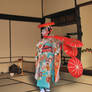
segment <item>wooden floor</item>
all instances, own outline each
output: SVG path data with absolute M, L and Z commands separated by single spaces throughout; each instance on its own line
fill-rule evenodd
M 3 76 L 0 76 L 0 92 L 39 92 L 39 90 L 36 86 L 36 81 L 34 79 L 34 75 L 32 74 L 26 74 L 23 76 L 10 77 L 8 74 L 4 74 Z M 76 82 L 67 80 L 63 79 L 65 80 L 61 80 L 55 85 L 57 86 L 53 86 L 51 90 L 53 91 L 51 92 L 92 92 L 92 84 L 84 83 L 80 82 Z

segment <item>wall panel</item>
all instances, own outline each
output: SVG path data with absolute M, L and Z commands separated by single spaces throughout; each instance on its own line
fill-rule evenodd
M 0 20 L 0 57 L 9 57 L 9 21 L 7 20 Z
M 92 5 L 86 5 L 88 6 L 81 7 L 80 10 L 81 22 L 83 34 L 82 40 L 84 45 L 82 49 L 91 48 L 92 48 L 92 40 L 91 42 L 92 36 Z M 86 52 L 82 53 L 82 60 L 83 66 L 84 68 L 91 67 L 92 67 L 92 53 L 91 53 Z
M 39 41 L 41 36 L 40 35 L 40 29 L 38 27 L 39 23 L 27 22 L 16 21 L 12 21 L 12 56 L 35 56 L 36 46 L 37 42 Z
M 41 0 L 0 0 L 0 13 L 7 14 L 18 15 L 25 16 L 38 17 L 42 17 L 41 12 Z
M 0 57 L 9 57 L 10 53 L 9 55 L 9 21 L 7 20 L 0 20 Z M 7 72 L 8 70 L 8 68 L 9 64 L 7 63 L 1 64 L 1 62 L 9 62 L 9 58 L 0 58 L 0 72 Z
M 55 13 L 61 11 L 63 11 L 69 9 L 74 8 L 75 4 L 74 6 L 74 0 L 43 0 L 44 2 L 44 16 Z
M 92 1 L 92 0 L 77 0 L 77 4 L 80 4 L 85 3 L 89 1 Z
M 15 56 L 33 56 L 34 58 L 36 50 L 36 45 L 41 38 L 40 32 L 40 28 L 39 30 L 38 26 L 40 23 L 29 22 L 15 21 L 11 21 L 11 36 L 12 34 L 11 41 L 11 48 L 12 54 L 11 52 L 12 57 Z M 1 27 L 0 34 L 0 57 L 10 57 L 9 39 L 9 21 L 7 20 L 0 20 L 0 29 Z M 0 72 L 8 72 L 8 69 L 10 65 L 9 63 L 2 63 L 4 64 L 0 64 Z M 0 62 L 10 62 L 10 59 L 8 58 L 4 58 L 6 59 L 0 59 Z M 33 57 L 32 59 L 30 58 L 24 58 L 25 62 L 27 60 L 31 62 L 32 61 L 36 62 L 35 61 Z M 18 59 L 19 58 L 12 58 L 12 61 L 14 61 Z

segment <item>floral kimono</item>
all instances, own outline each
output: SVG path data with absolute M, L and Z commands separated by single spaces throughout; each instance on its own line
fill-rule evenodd
M 54 83 L 58 81 L 59 79 L 59 75 L 60 61 L 61 56 L 60 55 L 60 50 L 59 43 L 55 42 L 52 38 L 48 39 L 42 39 L 37 45 L 36 61 L 36 69 L 35 78 L 37 81 L 37 86 L 41 88 L 50 88 L 50 82 L 52 81 Z

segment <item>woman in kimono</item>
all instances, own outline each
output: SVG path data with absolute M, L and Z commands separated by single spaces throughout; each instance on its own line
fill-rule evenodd
M 51 80 L 54 84 L 55 83 L 59 80 L 59 76 L 60 60 L 61 56 L 60 55 L 60 49 L 59 45 L 60 46 L 58 42 L 55 42 L 53 38 L 46 38 L 44 37 L 49 36 L 52 30 L 51 25 L 54 23 L 49 24 L 51 23 L 46 23 L 48 24 L 43 24 L 39 26 L 43 28 L 41 34 L 42 32 L 43 39 L 40 41 L 38 43 L 36 47 L 37 47 L 36 60 L 36 67 L 35 78 L 37 81 L 37 85 L 40 89 L 40 92 L 50 92 L 51 82 Z

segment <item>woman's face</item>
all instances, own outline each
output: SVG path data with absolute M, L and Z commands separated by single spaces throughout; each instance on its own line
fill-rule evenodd
M 48 28 L 44 28 L 43 30 L 42 28 L 42 36 L 48 36 L 48 32 L 49 34 Z

